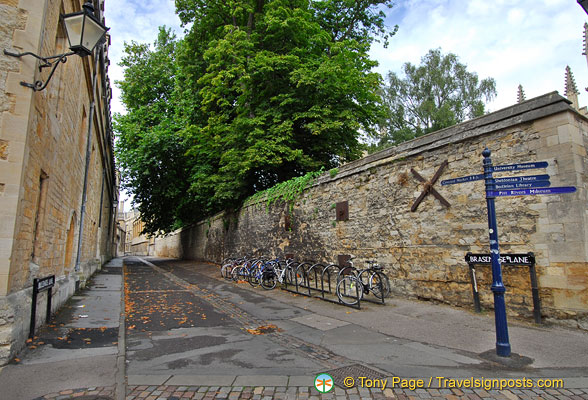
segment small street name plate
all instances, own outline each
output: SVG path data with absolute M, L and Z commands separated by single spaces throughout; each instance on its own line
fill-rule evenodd
M 38 279 L 34 279 L 34 290 L 38 292 L 39 292 L 50 289 L 51 288 L 55 285 L 55 275 L 54 275 Z
M 535 265 L 536 260 L 534 254 L 530 253 L 522 253 L 500 254 L 499 259 L 501 265 L 518 266 L 525 266 L 529 268 L 532 298 L 533 300 L 533 314 L 536 323 L 541 323 L 541 308 L 538 284 Z M 476 276 L 475 265 L 492 265 L 491 253 L 477 254 L 467 253 L 465 256 L 465 262 L 469 265 L 475 311 L 481 313 L 481 307 Z
M 500 263 L 503 265 L 525 265 L 530 266 L 535 264 L 535 260 L 534 256 L 528 253 L 515 253 L 511 254 L 500 254 Z M 487 253 L 485 254 L 477 254 L 467 253 L 465 257 L 466 263 L 471 264 L 480 264 L 491 265 L 491 254 Z

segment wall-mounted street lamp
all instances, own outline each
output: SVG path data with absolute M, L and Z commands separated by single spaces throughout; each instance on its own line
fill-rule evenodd
M 54 73 L 58 65 L 66 62 L 68 56 L 76 54 L 82 57 L 91 55 L 97 44 L 104 38 L 105 34 L 108 29 L 95 17 L 93 3 L 87 2 L 82 6 L 82 11 L 61 15 L 60 17 L 65 27 L 69 43 L 70 52 L 53 56 L 43 57 L 37 55 L 31 52 L 15 53 L 8 51 L 4 48 L 4 54 L 19 58 L 26 55 L 30 55 L 38 59 L 43 62 L 39 66 L 39 71 L 47 67 L 52 67 L 50 74 L 45 82 L 38 80 L 33 84 L 25 82 L 20 82 L 23 86 L 28 87 L 36 91 L 41 91 L 46 88 Z
M 588 0 L 577 0 L 578 4 L 582 7 L 587 14 L 588 14 Z

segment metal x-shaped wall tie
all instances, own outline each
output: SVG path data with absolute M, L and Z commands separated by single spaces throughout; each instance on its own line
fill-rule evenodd
M 448 164 L 448 160 L 445 160 L 438 169 L 433 177 L 428 181 L 424 178 L 415 170 L 411 167 L 411 172 L 418 181 L 424 183 L 424 190 L 419 196 L 414 203 L 411 208 L 411 212 L 415 212 L 422 201 L 426 196 L 426 195 L 430 193 L 441 202 L 441 203 L 448 208 L 450 207 L 450 203 L 445 199 L 433 188 L 433 186 L 441 176 L 444 169 Z

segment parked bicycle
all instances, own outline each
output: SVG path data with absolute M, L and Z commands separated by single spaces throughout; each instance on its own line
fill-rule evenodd
M 224 260 L 223 261 L 221 269 L 221 276 L 227 280 L 231 280 L 232 278 L 232 273 L 233 269 L 238 267 L 242 265 L 242 263 L 246 261 L 248 257 L 244 257 L 240 258 L 228 258 Z
M 379 298 L 383 302 L 385 297 L 389 296 L 390 290 L 390 286 L 388 278 L 383 272 L 383 268 L 375 261 L 367 261 L 368 267 L 358 271 L 354 268 L 352 260 L 356 257 L 351 257 L 349 261 L 350 266 L 347 270 L 352 272 L 343 276 L 338 281 L 336 289 L 337 296 L 342 303 L 346 305 L 356 305 L 363 297 L 371 292 L 375 297 Z M 342 272 L 346 271 L 343 268 Z
M 264 261 L 266 260 L 261 260 L 255 264 L 250 273 L 248 277 L 248 280 L 252 287 L 256 287 L 262 284 L 263 277 L 266 272 L 271 270 L 277 265 L 279 265 L 279 259 L 277 258 L 273 260 Z
M 284 261 L 277 260 L 271 266 L 263 271 L 261 278 L 261 284 L 262 288 L 269 290 L 274 289 L 278 283 L 282 284 L 287 283 L 291 283 L 294 281 L 295 273 L 294 269 L 292 268 L 295 263 L 292 259 L 287 259 Z
M 266 290 L 274 289 L 278 284 L 284 285 L 283 289 L 296 293 L 312 296 L 344 305 L 359 307 L 360 301 L 365 300 L 384 304 L 384 298 L 390 295 L 390 282 L 382 267 L 375 261 L 366 261 L 367 267 L 362 269 L 354 268 L 352 256 L 347 267 L 334 264 L 325 265 L 320 263 L 302 262 L 297 262 L 290 258 L 286 259 L 276 259 L 244 257 L 242 258 L 233 258 L 222 260 L 221 275 L 226 279 L 232 279 L 240 283 L 248 282 L 254 287 L 261 286 Z M 375 297 L 365 298 L 370 294 Z
M 264 261 L 261 259 L 252 259 L 250 260 L 246 260 L 240 265 L 232 269 L 231 276 L 232 280 L 237 282 L 244 281 L 249 281 L 249 278 L 258 264 Z

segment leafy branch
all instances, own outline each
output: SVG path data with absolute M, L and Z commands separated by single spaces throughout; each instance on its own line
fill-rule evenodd
M 315 183 L 320 175 L 324 172 L 324 167 L 319 170 L 307 173 L 301 176 L 293 178 L 287 181 L 282 182 L 272 187 L 257 193 L 249 197 L 245 202 L 245 204 L 252 204 L 265 201 L 266 206 L 266 210 L 279 201 L 282 201 L 287 204 L 290 213 L 293 211 L 294 205 L 301 196 L 304 191 Z

